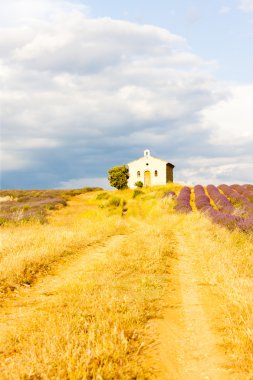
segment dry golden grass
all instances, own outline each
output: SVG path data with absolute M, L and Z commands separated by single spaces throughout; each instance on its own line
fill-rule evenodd
M 108 245 L 99 260 L 87 260 L 88 266 L 75 277 L 69 273 L 70 277 L 65 279 L 61 286 L 40 305 L 29 304 L 21 312 L 22 323 L 17 322 L 7 326 L 0 348 L 2 354 L 0 367 L 3 379 L 117 379 L 148 378 L 152 371 L 141 358 L 142 349 L 147 342 L 145 338 L 145 325 L 148 319 L 158 317 L 166 303 L 165 295 L 169 285 L 169 268 L 174 246 L 172 233 L 166 226 L 166 215 L 163 223 L 154 224 L 155 218 L 162 219 L 160 208 L 152 211 L 152 218 L 145 222 L 130 217 L 125 230 L 126 235 L 121 237 L 116 245 Z M 100 220 L 101 225 L 106 228 L 106 224 L 115 226 L 115 215 L 109 217 L 105 209 L 106 220 Z M 121 225 L 121 215 L 118 215 L 118 224 Z
M 92 220 L 87 218 L 76 215 L 71 218 L 69 214 L 65 221 L 63 217 L 67 212 L 65 209 L 60 216 L 60 221 L 48 225 L 32 224 L 26 224 L 15 226 L 3 227 L 1 234 L 2 236 L 2 247 L 0 261 L 0 291 L 13 290 L 18 286 L 24 284 L 31 284 L 39 274 L 48 272 L 56 262 L 69 256 L 77 254 L 82 249 L 89 245 L 102 240 L 120 231 L 122 227 L 117 218 L 111 218 L 110 223 L 107 223 L 107 216 L 97 212 L 93 212 Z
M 3 379 L 72 379 L 154 379 L 154 373 L 146 361 L 144 353 L 152 338 L 145 331 L 147 320 L 160 317 L 168 302 L 166 295 L 172 285 L 170 275 L 180 242 L 187 244 L 195 266 L 201 273 L 203 280 L 213 288 L 221 303 L 219 328 L 224 344 L 234 366 L 242 370 L 246 379 L 251 379 L 253 366 L 252 323 L 253 286 L 252 269 L 253 236 L 236 231 L 232 232 L 213 224 L 197 212 L 187 216 L 174 214 L 174 201 L 170 199 L 160 200 L 166 190 L 179 191 L 179 185 L 166 186 L 143 190 L 135 199 L 131 190 L 108 192 L 110 198 L 97 200 L 98 193 L 78 196 L 71 201 L 69 207 L 52 212 L 48 225 L 29 224 L 13 227 L 7 226 L 2 229 L 3 245 L 1 260 L 0 283 L 3 291 L 16 288 L 14 300 L 4 293 L 2 309 L 3 313 L 0 348 L 0 372 Z M 58 274 L 62 269 L 67 276 L 58 280 L 57 286 L 53 285 L 54 276 L 45 281 L 48 272 Z M 82 257 L 86 266 L 73 273 L 70 263 Z M 110 206 L 108 200 L 114 197 L 120 197 L 119 207 Z M 23 295 L 21 284 L 33 285 Z M 39 286 L 43 276 L 42 286 L 36 290 L 35 278 Z M 96 242 L 103 242 L 105 247 L 100 247 Z M 115 236 L 116 240 L 110 241 L 110 237 Z M 128 209 L 122 213 L 123 207 Z
M 249 379 L 253 378 L 253 279 L 252 275 L 253 261 L 253 234 L 246 234 L 236 230 L 232 232 L 226 229 L 212 223 L 201 214 L 197 213 L 187 216 L 182 222 L 178 230 L 187 242 L 198 270 L 202 272 L 203 281 L 212 288 L 219 301 L 219 310 L 215 310 L 219 318 L 217 327 L 222 332 L 224 348 L 229 355 L 230 359 L 229 366 L 245 373 L 243 379 Z

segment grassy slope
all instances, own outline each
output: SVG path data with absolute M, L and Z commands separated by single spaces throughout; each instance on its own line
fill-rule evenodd
M 66 208 L 52 213 L 49 225 L 35 225 L 7 226 L 2 229 L 5 240 L 1 261 L 2 270 L 0 277 L 2 289 L 14 287 L 18 290 L 20 285 L 28 282 L 32 284 L 35 279 L 53 270 L 55 265 L 66 265 L 66 254 L 73 259 L 89 245 L 99 241 L 106 241 L 108 236 L 125 234 L 116 247 L 108 246 L 104 257 L 75 278 L 66 279 L 52 297 L 35 307 L 29 305 L 22 317 L 22 323 L 13 321 L 13 325 L 5 328 L 0 347 L 1 356 L 0 367 L 6 379 L 50 378 L 75 379 L 108 379 L 153 378 L 142 354 L 150 339 L 145 333 L 145 326 L 147 321 L 160 315 L 167 303 L 166 294 L 170 287 L 170 268 L 177 253 L 177 245 L 181 243 L 177 236 L 179 232 L 184 243 L 191 247 L 193 259 L 202 272 L 205 281 L 214 284 L 222 303 L 221 323 L 226 330 L 226 344 L 235 365 L 249 374 L 253 366 L 252 351 L 252 292 L 253 282 L 251 277 L 253 242 L 252 236 L 243 234 L 236 231 L 232 232 L 214 225 L 197 213 L 186 216 L 173 213 L 173 200 L 160 200 L 165 188 L 148 189 L 133 199 L 132 190 L 111 193 L 96 198 L 96 194 L 87 197 L 79 196 Z M 170 189 L 178 191 L 180 187 L 172 184 Z M 119 203 L 115 198 L 120 198 L 119 207 L 112 206 Z
M 47 219 L 48 210 L 55 210 L 67 205 L 67 200 L 73 196 L 86 193 L 91 191 L 102 190 L 98 188 L 80 188 L 82 189 L 66 190 L 0 190 L 0 225 L 5 224 L 12 224 L 14 223 L 19 224 L 21 222 L 46 223 Z

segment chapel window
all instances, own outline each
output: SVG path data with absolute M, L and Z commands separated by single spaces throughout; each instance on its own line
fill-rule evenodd
M 137 177 L 140 177 L 140 171 L 137 171 Z
M 155 175 L 156 178 L 158 175 L 158 171 L 156 169 L 154 173 Z

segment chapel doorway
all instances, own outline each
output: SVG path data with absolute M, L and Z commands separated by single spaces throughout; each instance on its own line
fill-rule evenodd
M 150 171 L 145 171 L 144 176 L 144 186 L 151 186 L 151 175 Z

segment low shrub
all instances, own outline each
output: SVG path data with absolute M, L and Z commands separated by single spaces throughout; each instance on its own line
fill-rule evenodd
M 128 210 L 127 203 L 126 199 L 125 201 L 124 199 L 122 202 L 122 216 L 125 215 Z
M 141 181 L 137 181 L 134 185 L 139 188 L 142 188 L 143 186 L 143 182 Z
M 136 188 L 133 192 L 132 198 L 134 199 L 135 198 L 145 193 L 141 190 L 137 189 Z
M 97 200 L 101 200 L 108 199 L 109 198 L 109 194 L 105 192 L 98 194 L 96 198 Z
M 168 191 L 164 193 L 163 198 L 174 198 L 172 199 L 176 198 L 176 193 L 173 191 Z
M 32 208 L 31 207 L 30 205 L 25 205 L 21 208 L 23 211 L 26 211 Z
M 121 202 L 121 199 L 118 197 L 113 197 L 109 200 L 108 205 L 110 207 L 119 207 Z

